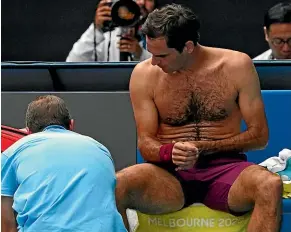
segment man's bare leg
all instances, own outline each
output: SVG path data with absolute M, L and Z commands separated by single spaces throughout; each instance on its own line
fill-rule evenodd
M 128 228 L 128 223 L 126 215 L 126 209 L 128 208 L 135 209 L 143 213 L 152 214 L 161 214 L 168 213 L 180 210 L 184 204 L 184 195 L 180 183 L 176 178 L 166 171 L 152 164 L 146 164 L 140 164 L 129 167 L 122 170 L 117 173 L 117 180 L 116 195 L 117 207 L 123 218 L 125 226 Z
M 276 232 L 280 229 L 282 201 L 282 182 L 279 176 L 268 171 L 264 168 L 257 165 L 252 165 L 245 169 L 239 176 L 231 188 L 228 197 L 228 202 L 230 210 L 237 212 L 242 212 L 253 209 L 247 232 Z

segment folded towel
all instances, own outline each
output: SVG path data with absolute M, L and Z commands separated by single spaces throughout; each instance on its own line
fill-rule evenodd
M 135 232 L 137 229 L 139 225 L 138 216 L 135 210 L 129 209 L 126 210 L 127 217 L 129 224 L 129 232 Z
M 291 158 L 291 150 L 287 149 L 283 149 L 283 150 L 279 152 L 279 156 L 277 157 L 271 157 L 259 164 L 260 165 L 267 168 L 270 171 L 274 173 L 276 173 L 285 170 L 287 163 L 288 159 Z
M 286 166 L 284 170 L 282 171 L 277 172 L 281 177 L 282 181 L 290 181 L 291 179 L 291 159 L 289 159 L 291 158 L 287 159 Z

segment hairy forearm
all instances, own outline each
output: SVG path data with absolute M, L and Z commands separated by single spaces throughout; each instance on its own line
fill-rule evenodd
M 244 152 L 252 150 L 262 149 L 267 145 L 268 139 L 268 129 L 260 130 L 256 128 L 251 128 L 246 131 L 239 134 L 230 138 L 220 140 L 212 141 L 196 141 L 194 142 L 199 150 L 202 151 L 242 151 Z
M 162 145 L 163 144 L 156 140 L 158 139 L 156 139 L 151 137 L 140 137 L 138 141 L 138 147 L 143 157 L 146 161 L 153 162 L 160 162 L 159 152 Z

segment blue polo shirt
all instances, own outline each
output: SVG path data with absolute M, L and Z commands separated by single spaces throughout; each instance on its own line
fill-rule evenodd
M 110 153 L 103 145 L 91 138 L 68 130 L 60 126 L 49 126 L 44 131 L 27 136 L 19 140 L 4 152 L 1 157 L 2 161 L 1 178 L 1 195 L 14 198 L 13 208 L 17 213 L 17 220 L 19 232 L 42 232 L 46 231 L 53 232 L 85 232 L 92 231 L 96 232 L 100 231 L 105 232 L 126 231 L 121 216 L 117 210 L 115 200 L 115 193 L 116 179 L 114 165 Z

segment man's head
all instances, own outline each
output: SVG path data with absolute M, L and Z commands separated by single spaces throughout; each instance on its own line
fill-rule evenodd
M 192 11 L 191 9 L 175 4 L 171 4 L 159 9 L 157 9 L 150 13 L 146 21 L 142 27 L 142 32 L 147 36 L 147 48 L 152 54 L 152 65 L 158 65 L 164 72 L 169 73 L 176 71 L 182 68 L 192 52 L 193 52 L 199 40 L 199 33 L 200 23 L 196 15 Z
M 265 38 L 269 45 L 272 50 L 272 53 L 275 59 L 291 59 L 291 1 L 283 3 L 280 3 L 272 7 L 266 14 L 264 20 L 264 26 Z
M 64 101 L 60 98 L 56 96 L 52 95 L 48 95 L 46 96 L 41 96 L 37 98 L 29 104 L 27 109 L 26 116 L 26 124 L 27 130 L 31 133 L 35 133 L 43 131 L 47 126 L 53 125 L 57 125 L 62 126 L 67 129 L 72 130 L 73 128 L 73 120 L 72 120 L 68 109 Z

